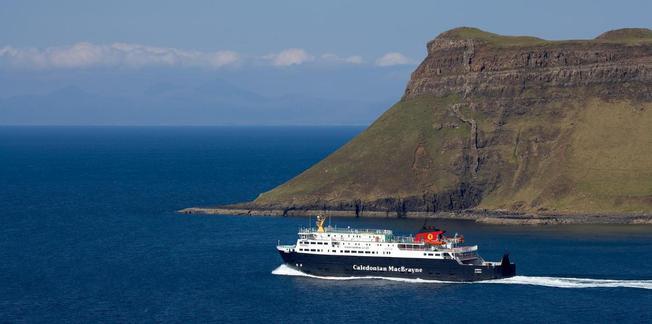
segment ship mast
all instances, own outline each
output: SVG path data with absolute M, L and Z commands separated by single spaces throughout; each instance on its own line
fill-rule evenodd
M 320 233 L 326 232 L 325 231 L 323 226 L 326 219 L 326 218 L 324 215 L 320 214 L 318 215 L 317 216 L 316 224 L 317 226 L 317 231 Z

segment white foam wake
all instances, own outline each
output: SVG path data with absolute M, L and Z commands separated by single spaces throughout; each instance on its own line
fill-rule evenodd
M 511 284 L 532 285 L 541 286 L 563 288 L 629 288 L 652 289 L 652 280 L 626 280 L 604 279 L 578 278 L 552 277 L 522 276 L 514 276 L 514 277 L 502 279 L 485 281 L 482 283 Z
M 652 280 L 624 280 L 602 279 L 578 278 L 550 277 L 524 276 L 516 276 L 511 278 L 465 283 L 463 284 L 511 284 L 530 285 L 561 288 L 629 288 L 652 289 Z M 284 264 L 272 271 L 273 275 L 298 276 L 330 280 L 345 280 L 368 279 L 379 279 L 403 282 L 418 283 L 460 283 L 460 282 L 399 278 L 374 276 L 354 277 L 327 277 L 310 275 L 297 270 Z

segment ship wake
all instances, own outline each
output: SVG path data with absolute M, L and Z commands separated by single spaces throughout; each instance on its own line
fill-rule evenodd
M 526 276 L 514 276 L 514 277 L 502 279 L 485 281 L 484 283 L 507 284 L 513 284 L 530 285 L 551 287 L 564 288 L 629 288 L 652 289 L 652 280 L 630 280 L 608 279 L 576 278 L 560 277 Z
M 578 278 L 558 277 L 527 276 L 516 276 L 509 278 L 466 283 L 461 284 L 507 284 L 526 285 L 550 287 L 563 288 L 627 288 L 652 289 L 652 280 L 627 280 L 605 279 Z M 403 282 L 418 283 L 460 284 L 460 282 L 399 278 L 374 276 L 354 277 L 328 277 L 309 275 L 283 264 L 271 272 L 275 275 L 296 276 L 315 278 L 329 280 L 349 280 L 372 279 L 379 279 Z

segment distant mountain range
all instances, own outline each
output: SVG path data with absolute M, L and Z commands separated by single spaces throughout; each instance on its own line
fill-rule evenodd
M 0 100 L 0 124 L 44 125 L 222 125 L 229 124 L 258 125 L 324 124 L 363 125 L 367 124 L 379 115 L 390 100 L 371 101 L 321 98 L 293 95 L 274 97 L 264 96 L 233 85 L 223 80 L 216 79 L 194 87 L 184 87 L 169 83 L 156 83 L 145 89 L 141 95 L 117 95 L 95 94 L 84 90 L 76 86 L 69 86 L 44 94 L 14 96 Z
M 185 68 L 158 68 L 122 69 L 100 68 L 76 69 L 13 69 L 4 66 L 0 72 L 0 125 L 261 125 L 367 125 L 383 112 L 385 107 L 398 99 L 401 94 L 400 87 L 406 80 L 411 66 L 378 67 L 366 65 L 362 66 L 301 66 L 284 68 L 250 67 L 217 70 Z

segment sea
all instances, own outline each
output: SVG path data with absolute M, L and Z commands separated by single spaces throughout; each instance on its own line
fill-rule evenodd
M 467 221 L 428 221 L 453 233 L 463 233 L 469 244 L 478 244 L 483 258 L 497 261 L 506 250 L 517 265 L 518 277 L 479 283 L 463 283 L 375 278 L 321 278 L 308 276 L 284 266 L 275 249 L 277 242 L 292 244 L 300 227 L 309 225 L 315 218 L 297 217 L 250 217 L 178 214 L 174 211 L 191 206 L 205 206 L 246 201 L 292 178 L 354 137 L 362 127 L 23 127 L 0 126 L 0 323 L 147 323 L 151 322 L 272 323 L 561 323 L 652 323 L 652 226 L 608 225 L 526 226 L 485 225 Z M 402 234 L 415 233 L 424 223 L 423 219 L 408 220 L 393 218 L 332 218 L 328 222 L 341 227 L 386 228 Z

